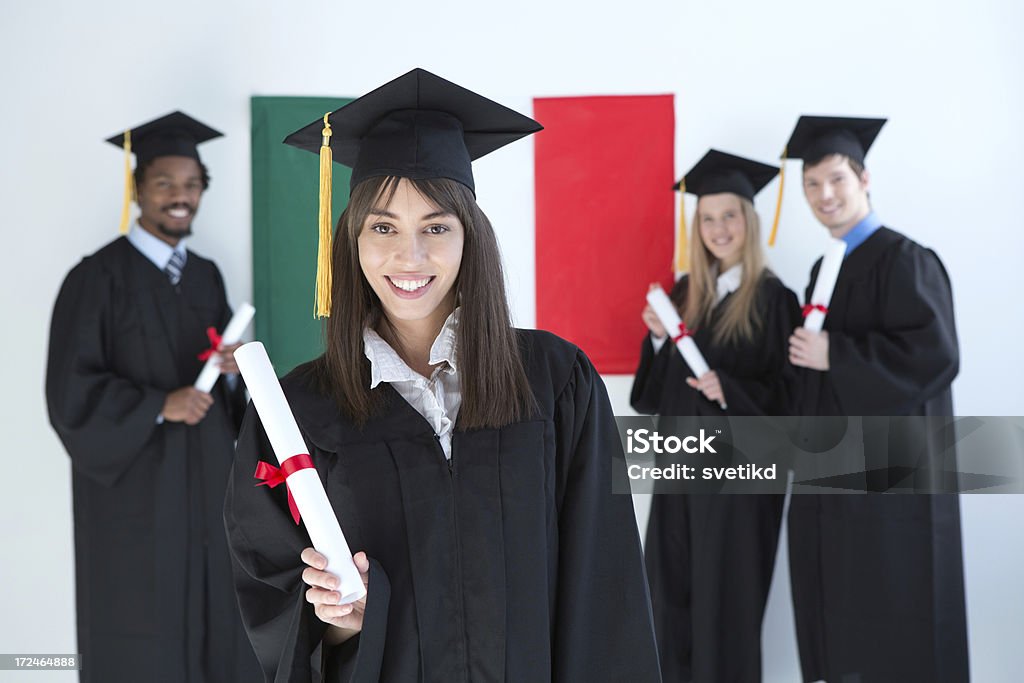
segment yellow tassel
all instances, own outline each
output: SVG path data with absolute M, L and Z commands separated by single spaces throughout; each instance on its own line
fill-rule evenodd
M 788 148 L 784 148 L 781 159 L 779 178 L 779 185 L 777 203 L 772 227 L 768 242 L 769 247 L 773 247 L 775 243 L 777 235 L 780 220 L 783 197 L 785 177 L 785 166 Z
M 127 234 L 129 226 L 131 203 L 135 195 L 134 178 L 132 173 L 131 164 L 132 147 L 131 140 L 131 130 L 126 130 L 124 134 L 124 141 L 123 146 L 125 154 L 124 161 L 124 193 L 121 218 L 119 230 L 121 234 Z
M 332 246 L 332 154 L 330 146 L 330 140 L 332 133 L 328 119 L 329 113 L 324 115 L 324 128 L 322 132 L 322 145 L 320 149 L 319 204 L 319 236 L 316 284 L 316 294 L 315 317 L 320 318 L 330 317 L 332 278 L 331 262 Z
M 687 228 L 686 217 L 685 194 L 686 194 L 685 183 L 681 180 L 679 189 L 680 205 L 678 227 L 676 239 L 675 270 L 677 275 L 687 272 L 689 267 L 688 260 Z

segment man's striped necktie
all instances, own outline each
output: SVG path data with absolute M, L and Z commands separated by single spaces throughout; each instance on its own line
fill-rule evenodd
M 185 259 L 178 250 L 174 250 L 168 263 L 164 270 L 172 285 L 177 285 L 181 279 L 183 269 L 185 265 Z

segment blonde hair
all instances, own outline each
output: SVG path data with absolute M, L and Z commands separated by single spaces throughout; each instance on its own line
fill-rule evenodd
M 724 308 L 712 334 L 712 341 L 717 344 L 727 344 L 742 341 L 751 342 L 763 324 L 755 306 L 759 283 L 765 271 L 765 259 L 761 244 L 760 221 L 751 201 L 735 194 L 739 201 L 746 226 L 746 232 L 741 257 L 743 276 L 739 287 L 725 304 Z M 690 268 L 684 301 L 676 301 L 687 328 L 696 329 L 710 323 L 712 314 L 717 304 L 717 271 L 713 267 L 718 261 L 706 247 L 700 233 L 700 213 L 699 202 L 691 225 L 690 248 Z

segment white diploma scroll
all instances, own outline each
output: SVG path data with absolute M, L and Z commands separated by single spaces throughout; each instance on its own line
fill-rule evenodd
M 328 562 L 326 571 L 340 579 L 341 605 L 353 602 L 363 597 L 366 593 L 361 577 L 352 559 L 352 554 L 317 473 L 315 469 L 302 469 L 287 476 L 286 485 L 295 502 L 315 549 L 326 557 Z M 264 347 L 261 342 L 251 342 L 240 347 L 235 353 L 235 359 L 270 442 L 280 463 L 295 455 L 307 453 L 307 448 Z
M 659 286 L 648 291 L 646 299 L 665 328 L 670 338 L 675 339 L 683 328 L 683 323 L 675 307 L 663 289 Z M 711 370 L 693 339 L 688 335 L 679 338 L 675 343 L 683 358 L 695 376 L 699 378 Z M 726 409 L 724 402 L 719 402 L 722 409 Z
M 805 317 L 803 327 L 814 332 L 821 332 L 826 314 L 821 309 L 828 309 L 843 261 L 847 246 L 845 241 L 830 238 L 814 287 L 809 305 L 814 307 Z
M 253 318 L 255 311 L 254 307 L 247 303 L 243 303 L 234 314 L 223 332 L 221 340 L 222 345 L 230 345 L 238 342 Z M 215 355 L 211 355 L 207 360 L 194 385 L 197 390 L 209 393 L 212 389 L 220 375 L 220 364 Z

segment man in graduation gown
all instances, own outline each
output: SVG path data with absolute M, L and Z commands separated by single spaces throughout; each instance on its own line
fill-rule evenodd
M 203 365 L 203 351 L 217 346 L 207 329 L 223 330 L 230 316 L 224 285 L 216 265 L 183 247 L 208 177 L 195 145 L 220 134 L 177 111 L 108 141 L 136 152 L 135 180 L 141 216 L 129 233 L 82 260 L 66 277 L 53 311 L 46 382 L 49 418 L 71 457 L 73 482 L 78 640 L 83 662 L 81 681 L 107 683 L 147 681 L 205 683 L 259 680 L 258 666 L 240 623 L 230 578 L 230 562 L 220 512 L 243 400 L 237 376 L 223 375 L 209 395 L 191 387 Z M 235 369 L 232 345 L 219 351 L 224 372 Z
M 793 495 L 789 516 L 791 579 L 804 680 L 852 683 L 899 682 L 957 682 L 969 680 L 959 508 L 958 497 L 948 494 L 881 494 L 901 478 L 895 465 L 917 458 L 918 474 L 942 471 L 944 445 L 917 420 L 864 419 L 865 487 L 870 493 L 847 495 Z M 886 120 L 802 116 L 787 146 L 789 157 L 804 159 L 803 190 L 817 219 L 848 246 L 821 334 L 797 328 L 790 340 L 789 359 L 798 369 L 798 414 L 810 416 L 952 416 L 951 383 L 958 371 L 959 358 L 949 277 L 935 252 L 884 226 L 870 206 L 864 156 Z M 813 268 L 807 292 L 808 303 L 821 265 L 820 260 Z

